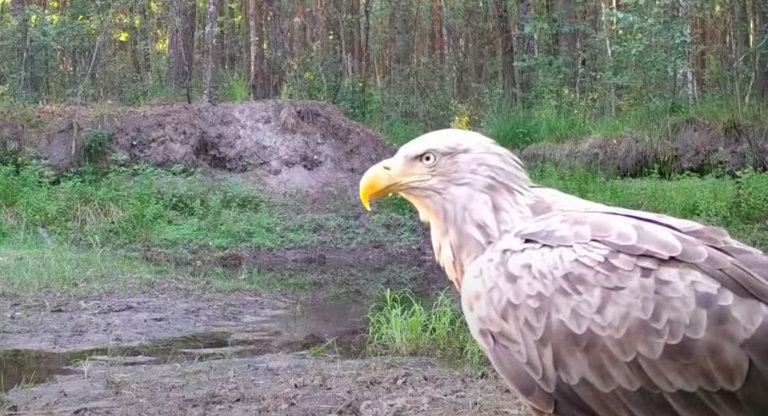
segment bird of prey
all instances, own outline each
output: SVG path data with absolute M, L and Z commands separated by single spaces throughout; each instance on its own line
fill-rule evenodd
M 370 200 L 397 193 L 414 205 L 422 220 L 429 223 L 435 257 L 461 295 L 462 309 L 472 335 L 506 384 L 538 415 L 577 416 L 768 416 L 768 255 L 733 239 L 725 230 L 669 216 L 599 204 L 531 183 L 519 158 L 489 138 L 475 132 L 447 129 L 427 133 L 402 146 L 394 156 L 369 168 L 360 181 L 360 195 L 363 205 L 370 210 Z

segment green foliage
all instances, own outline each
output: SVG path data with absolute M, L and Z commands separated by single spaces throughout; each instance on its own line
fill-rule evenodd
M 1 233 L 36 238 L 38 226 L 47 229 L 55 239 L 70 243 L 91 245 L 96 247 L 148 245 L 157 248 L 180 250 L 202 247 L 219 250 L 252 247 L 274 247 L 331 242 L 340 246 L 393 241 L 393 237 L 401 238 L 403 243 L 413 242 L 417 228 L 412 215 L 397 208 L 378 210 L 372 214 L 374 223 L 396 227 L 401 231 L 394 236 L 384 226 L 369 230 L 355 220 L 356 212 L 346 211 L 300 214 L 291 209 L 292 202 L 273 200 L 257 188 L 232 179 L 215 183 L 198 173 L 184 169 L 162 170 L 143 165 L 127 168 L 113 168 L 103 172 L 87 170 L 81 174 L 54 175 L 40 162 L 30 162 L 17 167 L 0 164 L 0 212 L 3 216 Z
M 703 222 L 727 228 L 746 242 L 768 248 L 768 240 L 765 234 L 768 230 L 768 212 L 765 208 L 767 202 L 768 174 L 747 171 L 736 179 L 721 175 L 710 175 L 702 177 L 683 175 L 667 181 L 653 177 L 636 179 L 606 179 L 595 173 L 583 171 L 560 172 L 554 167 L 544 165 L 530 173 L 534 181 L 588 199 L 616 206 L 662 213 Z
M 426 130 L 415 124 L 395 119 L 385 122 L 382 128 L 385 139 L 386 138 L 392 143 L 396 145 L 402 145 L 425 133 Z
M 724 124 L 762 124 L 768 117 L 768 110 L 763 106 L 752 106 L 739 108 L 736 103 L 717 97 L 711 97 L 704 100 L 698 105 L 671 104 L 662 100 L 634 108 L 618 117 L 594 117 L 584 113 L 581 106 L 577 101 L 572 104 L 563 103 L 541 104 L 529 109 L 500 106 L 489 112 L 484 121 L 486 133 L 504 146 L 514 149 L 521 149 L 532 144 L 542 142 L 561 142 L 596 135 L 612 135 L 624 133 L 639 133 L 645 131 L 656 137 L 662 137 L 672 123 L 686 119 L 695 119 L 715 121 Z
M 0 294 L 33 293 L 44 288 L 92 290 L 99 287 L 122 288 L 139 287 L 158 280 L 182 282 L 183 275 L 174 273 L 168 267 L 155 266 L 110 249 L 95 250 L 74 248 L 70 246 L 55 244 L 48 246 L 39 241 L 21 241 L 10 238 L 0 238 L 0 263 L 2 267 L 0 286 Z
M 109 133 L 104 130 L 100 130 L 93 132 L 90 138 L 86 143 L 84 149 L 84 159 L 85 163 L 90 165 L 102 162 L 107 158 L 109 150 L 110 138 Z
M 416 355 L 437 357 L 453 362 L 461 362 L 473 369 L 480 370 L 487 366 L 487 361 L 469 332 L 461 312 L 455 300 L 441 293 L 431 306 L 426 306 L 409 291 L 394 292 L 388 289 L 379 296 L 379 300 L 372 305 L 369 310 L 368 353 L 372 355 L 386 354 L 390 355 L 411 356 Z
M 571 138 L 584 136 L 590 133 L 591 128 L 589 120 L 582 117 L 572 111 L 560 111 L 556 108 L 542 106 L 531 110 L 511 109 L 504 111 L 495 111 L 486 119 L 486 126 L 489 135 L 503 145 L 512 148 L 523 148 L 528 145 L 541 141 L 560 141 Z
M 251 93 L 251 89 L 248 81 L 245 76 L 239 73 L 229 74 L 224 78 L 224 80 L 222 87 L 223 91 L 222 98 L 225 101 L 236 102 L 249 100 Z

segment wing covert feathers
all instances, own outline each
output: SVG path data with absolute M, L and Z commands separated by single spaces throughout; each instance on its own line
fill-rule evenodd
M 648 213 L 646 218 L 612 209 L 604 213 L 596 211 L 553 212 L 535 217 L 491 246 L 481 257 L 467 267 L 462 287 L 462 306 L 471 332 L 498 372 L 512 388 L 542 414 L 593 416 L 603 415 L 634 416 L 731 416 L 768 414 L 768 258 L 763 253 L 735 241 L 716 228 Z

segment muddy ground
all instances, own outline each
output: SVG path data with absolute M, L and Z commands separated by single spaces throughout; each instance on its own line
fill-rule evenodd
M 49 414 L 62 415 L 397 415 L 528 414 L 494 375 L 480 377 L 423 359 L 364 358 L 365 305 L 342 298 L 320 304 L 304 304 L 302 299 L 244 293 L 208 294 L 171 288 L 157 288 L 150 293 L 109 293 L 71 298 L 49 293 L 11 303 L 7 298 L 0 305 L 3 322 L 0 341 L 0 375 L 5 393 L 0 414 L 13 415 Z

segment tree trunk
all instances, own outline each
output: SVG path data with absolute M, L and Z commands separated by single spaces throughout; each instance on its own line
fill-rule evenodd
M 412 11 L 408 4 L 405 3 L 405 0 L 394 0 L 393 11 L 395 13 L 396 23 L 396 38 L 398 43 L 397 66 L 407 65 L 411 56 L 411 21 L 407 17 L 413 15 Z
M 185 89 L 187 94 L 187 101 L 191 103 L 191 77 L 193 68 L 196 6 L 194 0 L 173 0 L 171 4 L 171 16 L 172 20 L 169 32 L 169 58 L 170 80 L 171 85 L 174 90 Z
M 692 36 L 691 53 L 693 54 L 692 67 L 694 83 L 697 94 L 697 99 L 704 89 L 704 77 L 706 69 L 706 43 L 705 30 L 706 20 L 697 15 L 693 17 L 692 26 Z
M 217 65 L 218 61 L 218 43 L 219 38 L 217 33 L 219 4 L 221 0 L 208 0 L 207 18 L 205 28 L 205 43 L 206 49 L 204 77 L 204 85 L 203 102 L 208 103 L 212 103 L 215 99 Z
M 756 61 L 755 76 L 756 92 L 759 99 L 764 102 L 768 102 L 768 5 L 763 1 L 754 1 L 756 34 L 755 39 L 756 54 L 757 56 Z
M 234 20 L 230 15 L 229 0 L 219 0 L 218 3 L 219 7 L 218 12 L 218 18 L 222 21 L 217 33 L 218 53 L 218 71 L 229 72 L 232 70 L 229 60 L 230 51 L 233 45 L 230 33 L 234 33 Z
M 499 32 L 499 36 L 501 40 L 502 58 L 502 80 L 505 103 L 510 106 L 517 104 L 514 61 L 514 40 L 511 27 L 506 0 L 495 0 L 495 5 Z
M 385 47 L 381 48 L 382 55 L 381 58 L 381 77 L 388 82 L 391 74 L 392 68 L 396 62 L 398 53 L 397 50 L 398 45 L 397 41 L 398 37 L 397 24 L 398 19 L 396 7 L 391 7 L 389 11 L 386 34 L 386 42 Z
M 740 101 L 745 94 L 742 90 L 742 79 L 740 75 L 742 56 L 748 52 L 749 46 L 749 35 L 746 9 L 746 2 L 743 0 L 731 0 L 730 9 L 730 23 L 729 21 L 731 50 L 730 52 L 731 82 L 735 90 L 733 91 Z
M 420 15 L 421 5 L 420 0 L 413 0 L 412 8 L 413 14 L 411 29 L 410 31 L 411 35 L 411 45 L 410 43 L 411 55 L 409 60 L 414 68 L 419 65 L 419 43 L 420 39 L 419 35 L 420 23 Z
M 518 61 L 525 64 L 535 56 L 535 40 L 533 34 L 534 26 L 533 28 L 534 16 L 532 0 L 518 0 L 518 14 L 517 43 Z M 516 79 L 518 83 L 517 87 L 518 91 L 523 97 L 530 92 L 532 83 L 532 72 L 530 67 L 525 66 L 519 70 Z
M 349 68 L 351 68 L 350 75 L 360 75 L 362 68 L 362 44 L 360 24 L 360 0 L 348 0 L 346 14 L 344 21 L 345 31 L 345 45 L 346 55 L 345 59 L 349 62 Z
M 263 0 L 264 8 L 263 7 L 265 40 L 265 73 L 268 74 L 268 98 L 279 96 L 283 81 L 285 72 L 282 68 L 282 63 L 280 57 L 285 55 L 285 40 L 283 36 L 283 26 L 280 19 L 283 14 L 281 7 L 281 2 L 270 0 Z
M 369 79 L 371 63 L 370 49 L 371 31 L 371 16 L 373 1 L 369 0 L 366 0 L 364 8 L 364 41 L 362 53 L 362 76 L 364 81 L 363 85 L 365 88 L 366 82 Z
M 11 9 L 15 19 L 18 23 L 19 29 L 20 41 L 17 50 L 17 68 L 19 68 L 18 81 L 18 87 L 20 92 L 30 92 L 31 86 L 30 80 L 31 76 L 30 69 L 30 55 L 29 23 L 30 19 L 28 14 L 26 0 L 11 0 Z
M 265 65 L 263 14 L 263 4 L 261 0 L 248 0 L 248 10 L 249 14 L 248 18 L 250 29 L 250 37 L 249 41 L 250 45 L 250 84 L 252 92 L 252 97 L 257 100 L 266 98 L 267 97 Z
M 688 104 L 691 105 L 695 103 L 697 93 L 696 90 L 695 78 L 693 75 L 693 69 L 695 66 L 695 57 L 693 41 L 693 35 L 691 23 L 693 15 L 691 9 L 692 7 L 688 0 L 679 0 L 679 12 L 680 18 L 683 23 L 683 27 L 685 43 L 686 59 L 685 67 L 679 70 L 679 79 L 684 90 Z
M 579 37 L 580 33 L 576 16 L 576 0 L 561 0 L 559 14 L 560 16 L 559 23 L 556 30 L 559 32 L 559 54 L 565 73 L 565 84 L 579 96 L 580 92 L 578 87 L 580 74 L 579 70 L 580 52 L 580 41 Z
M 443 34 L 443 26 L 442 22 L 443 18 L 443 13 L 442 0 L 432 0 L 432 11 L 430 29 L 430 33 L 429 54 L 431 58 L 437 58 L 437 63 L 442 67 L 445 63 L 445 40 Z

